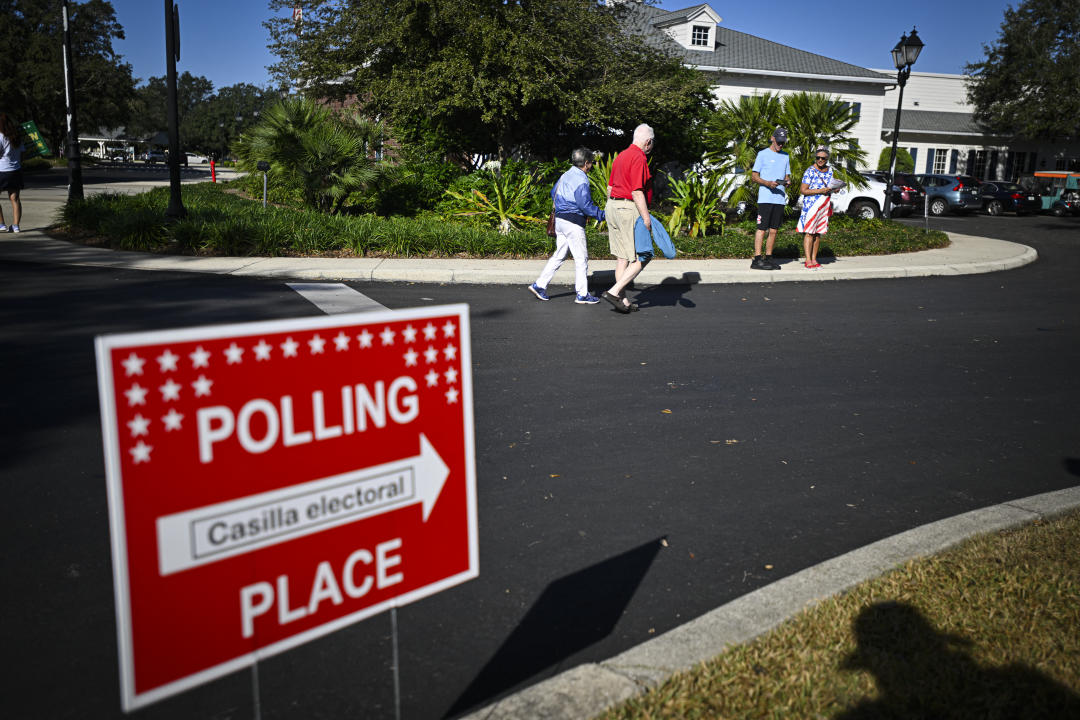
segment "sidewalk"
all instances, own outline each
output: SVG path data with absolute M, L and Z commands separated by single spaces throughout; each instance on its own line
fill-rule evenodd
M 537 278 L 547 260 L 440 259 L 196 257 L 162 255 L 87 247 L 51 238 L 39 229 L 29 229 L 25 223 L 21 234 L 0 236 L 0 259 L 151 271 L 169 271 L 333 281 L 365 281 L 527 285 Z M 760 283 L 876 279 L 988 273 L 1016 268 L 1037 260 L 1037 253 L 1030 247 L 1000 240 L 950 233 L 950 247 L 897 255 L 826 258 L 821 268 L 807 271 L 798 260 L 782 261 L 782 271 L 751 270 L 749 259 L 702 260 L 654 260 L 643 273 L 638 285 Z M 554 285 L 573 285 L 573 262 L 569 258 L 554 278 Z M 590 260 L 590 274 L 613 274 L 616 263 L 612 260 Z

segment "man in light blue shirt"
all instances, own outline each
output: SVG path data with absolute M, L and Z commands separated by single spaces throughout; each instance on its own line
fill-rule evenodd
M 752 180 L 759 185 L 757 227 L 754 244 L 754 257 L 751 264 L 751 269 L 778 270 L 781 266 L 771 259 L 777 232 L 783 219 L 783 211 L 787 201 L 786 188 L 791 180 L 789 155 L 781 151 L 788 139 L 788 134 L 785 128 L 777 127 L 772 134 L 770 146 L 760 151 L 756 157 L 752 172 Z M 763 258 L 761 253 L 766 231 L 768 235 Z

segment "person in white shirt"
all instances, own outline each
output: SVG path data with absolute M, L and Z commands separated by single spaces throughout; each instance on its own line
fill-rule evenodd
M 0 191 L 7 191 L 12 208 L 13 220 L 10 231 L 16 233 L 20 232 L 21 208 L 20 192 L 23 187 L 21 164 L 22 145 L 18 126 L 14 122 L 6 113 L 0 112 Z M 5 232 L 9 230 L 4 217 L 2 207 L 0 207 L 0 232 Z

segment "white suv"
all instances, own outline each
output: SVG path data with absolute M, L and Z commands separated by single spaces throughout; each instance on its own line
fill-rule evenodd
M 846 213 L 854 217 L 865 219 L 871 219 L 881 217 L 883 205 L 884 207 L 886 183 L 864 176 L 864 180 L 869 184 L 867 188 L 856 188 L 849 185 L 832 195 L 833 213 Z

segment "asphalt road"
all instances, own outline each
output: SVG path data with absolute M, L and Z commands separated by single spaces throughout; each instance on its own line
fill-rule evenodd
M 577 664 L 607 658 L 762 585 L 845 551 L 934 520 L 1017 497 L 1077 485 L 1080 472 L 1080 388 L 1075 365 L 1080 352 L 1080 219 L 969 216 L 932 219 L 934 227 L 1025 242 L 1040 251 L 1038 263 L 992 275 L 875 281 L 646 288 L 637 297 L 643 311 L 624 317 L 603 306 L 575 306 L 569 290 L 542 304 L 523 288 L 353 283 L 354 287 L 392 309 L 463 301 L 471 304 L 480 528 L 480 578 L 399 610 L 403 718 L 450 717 Z M 10 264 L 0 267 L 0 352 L 9 379 L 3 397 L 4 605 L 1 642 L 11 718 L 106 718 L 120 716 L 108 524 L 92 342 L 95 334 L 318 314 L 314 307 L 279 281 Z M 259 663 L 258 711 L 262 718 L 394 717 L 389 618 L 383 614 Z M 252 673 L 244 670 L 135 713 L 144 718 L 255 718 Z

